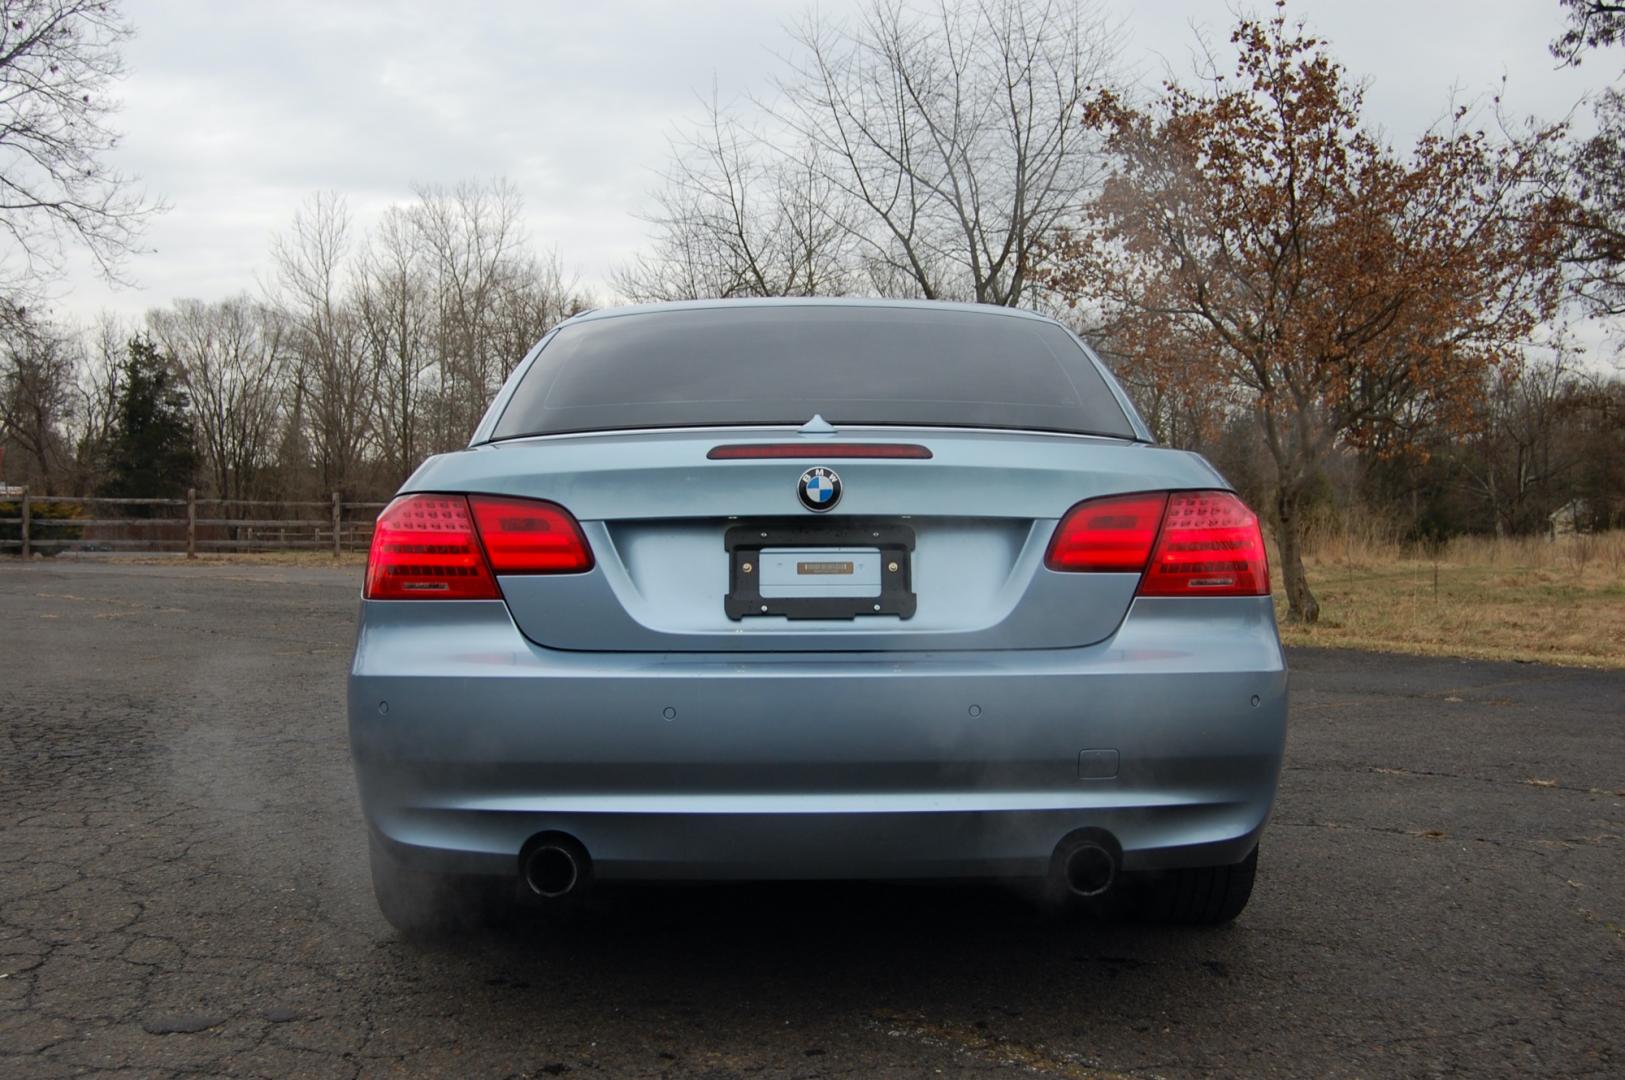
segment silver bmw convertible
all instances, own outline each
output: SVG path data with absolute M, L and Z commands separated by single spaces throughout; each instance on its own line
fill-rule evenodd
M 379 907 L 404 932 L 449 928 L 496 900 L 570 905 L 599 883 L 683 879 L 1022 878 L 1067 906 L 1164 922 L 1219 924 L 1237 917 L 1253 890 L 1260 838 L 1276 789 L 1285 736 L 1287 682 L 1258 520 L 1203 457 L 1159 446 L 1098 357 L 1061 323 L 1012 309 L 939 303 L 793 300 L 658 304 L 596 311 L 561 323 L 515 368 L 465 449 L 426 460 L 376 521 L 348 695 L 349 728 Z

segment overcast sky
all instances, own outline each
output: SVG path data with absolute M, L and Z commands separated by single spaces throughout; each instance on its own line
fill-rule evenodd
M 127 48 L 118 164 L 171 206 L 146 235 L 150 249 L 126 266 L 137 287 L 113 289 L 76 263 L 55 304 L 60 314 L 87 320 L 104 308 L 131 317 L 182 296 L 210 299 L 257 287 L 268 271 L 270 241 L 312 191 L 342 192 L 361 227 L 386 205 L 409 199 L 412 183 L 502 176 L 523 191 L 532 244 L 556 248 L 586 288 L 605 298 L 607 273 L 641 245 L 645 226 L 635 217 L 667 152 L 667 135 L 715 81 L 724 102 L 765 88 L 787 45 L 783 26 L 808 8 L 808 0 L 459 3 L 125 0 L 138 37 Z M 1453 96 L 1486 97 L 1507 80 L 1506 99 L 1514 112 L 1557 118 L 1619 73 L 1620 59 L 1602 54 L 1578 69 L 1556 70 L 1546 47 L 1563 23 L 1555 0 L 1293 0 L 1289 13 L 1306 19 L 1352 73 L 1369 78 L 1368 113 L 1399 144 L 1407 143 L 1442 114 Z M 1224 0 L 1106 0 L 1103 9 L 1123 22 L 1129 63 L 1149 82 L 1169 64 L 1186 72 L 1196 25 L 1222 45 L 1233 17 Z M 853 8 L 848 0 L 821 0 L 826 15 Z

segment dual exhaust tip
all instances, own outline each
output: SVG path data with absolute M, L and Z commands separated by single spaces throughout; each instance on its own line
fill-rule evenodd
M 522 850 L 519 862 L 521 887 L 531 898 L 545 902 L 558 902 L 583 894 L 591 882 L 591 859 L 583 845 L 573 837 L 563 833 L 543 833 L 531 839 Z M 1062 838 L 1051 859 L 1051 881 L 1068 895 L 1082 899 L 1096 899 L 1104 896 L 1115 887 L 1119 879 L 1121 858 L 1118 846 L 1110 835 L 1097 830 L 1081 830 Z

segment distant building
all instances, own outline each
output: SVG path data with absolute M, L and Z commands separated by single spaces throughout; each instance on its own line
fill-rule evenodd
M 1552 537 L 1575 534 L 1589 530 L 1590 517 L 1589 508 L 1584 500 L 1576 499 L 1565 504 L 1549 516 L 1549 532 Z

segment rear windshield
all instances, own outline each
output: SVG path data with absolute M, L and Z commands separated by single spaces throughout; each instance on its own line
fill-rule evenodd
M 1133 430 L 1109 388 L 1073 336 L 1055 324 L 991 313 L 895 307 L 719 307 L 596 318 L 560 328 L 523 377 L 495 428 L 494 438 L 635 428 L 804 423 L 817 413 L 833 424 L 885 424 L 1049 430 L 1133 438 Z

